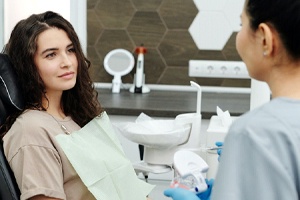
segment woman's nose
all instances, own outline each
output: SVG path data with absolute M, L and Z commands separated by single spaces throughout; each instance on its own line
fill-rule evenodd
M 68 67 L 69 68 L 72 64 L 71 60 L 67 54 L 64 54 L 63 56 L 62 54 L 61 67 Z

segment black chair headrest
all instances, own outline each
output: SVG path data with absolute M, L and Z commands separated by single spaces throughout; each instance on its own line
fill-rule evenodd
M 7 54 L 0 54 L 0 126 L 4 122 L 7 116 L 13 111 L 17 109 L 18 110 L 22 110 L 24 106 L 23 98 L 21 92 L 20 87 L 18 87 L 17 78 L 15 72 L 13 71 L 12 64 Z

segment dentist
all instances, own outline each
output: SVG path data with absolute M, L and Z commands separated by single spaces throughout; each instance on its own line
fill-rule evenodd
M 236 38 L 236 47 L 252 78 L 266 82 L 272 91 L 272 100 L 258 108 L 245 114 L 233 123 L 226 137 L 218 172 L 212 189 L 212 183 L 204 195 L 198 196 L 186 190 L 178 189 L 169 189 L 165 191 L 165 195 L 176 200 L 204 200 L 208 199 L 215 200 L 242 200 L 265 199 L 269 200 L 296 199 L 300 198 L 300 111 L 300 0 L 246 0 L 241 16 L 242 27 Z

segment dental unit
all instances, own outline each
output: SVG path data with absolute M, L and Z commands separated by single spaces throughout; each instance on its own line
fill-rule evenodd
M 196 88 L 197 92 L 197 107 L 195 113 L 186 113 L 177 115 L 174 120 L 154 120 L 147 116 L 142 116 L 143 120 L 138 120 L 140 117 L 134 122 L 130 122 L 117 127 L 123 135 L 128 139 L 144 146 L 144 153 L 143 160 L 133 163 L 133 166 L 137 174 L 142 172 L 145 176 L 151 173 L 157 174 L 164 173 L 171 171 L 173 167 L 175 153 L 180 150 L 187 150 L 199 155 L 203 152 L 206 142 L 205 134 L 201 133 L 201 97 L 202 93 L 201 88 L 197 83 L 191 81 L 191 86 Z

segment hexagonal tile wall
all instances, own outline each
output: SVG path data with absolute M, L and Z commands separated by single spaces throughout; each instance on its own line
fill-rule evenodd
M 162 2 L 162 0 L 132 0 L 132 4 L 135 6 L 136 10 L 141 11 L 156 11 L 161 4 Z
M 199 81 L 199 78 L 193 78 L 188 76 L 188 66 L 189 60 L 196 59 L 223 60 L 240 60 L 235 47 L 235 35 L 239 28 L 239 17 L 241 10 L 240 8 L 243 1 L 237 0 L 214 0 L 210 1 L 204 0 L 87 0 L 88 58 L 92 61 L 93 65 L 91 72 L 93 81 L 98 82 L 111 82 L 113 77 L 104 70 L 103 64 L 103 60 L 106 54 L 110 51 L 117 48 L 121 48 L 131 51 L 136 59 L 138 57 L 134 52 L 135 48 L 143 44 L 147 51 L 144 64 L 145 70 L 146 83 L 157 84 L 169 84 L 174 85 L 181 84 L 190 85 L 190 80 Z M 129 74 L 122 78 L 123 83 L 132 83 L 133 76 L 135 72 L 135 67 Z M 205 81 L 208 85 L 223 85 L 222 81 L 218 80 L 201 80 L 202 85 Z M 218 14 L 211 15 L 215 10 Z M 214 26 L 217 27 L 217 31 L 215 31 Z M 217 21 L 212 19 L 217 17 Z M 215 32 L 220 33 L 218 36 Z
M 161 53 L 168 66 L 184 66 L 188 63 L 189 59 L 189 57 L 194 55 L 197 51 L 197 48 L 191 36 L 188 32 L 189 31 L 173 31 L 169 30 L 160 45 L 159 50 Z M 183 47 L 182 42 L 183 40 L 185 44 Z
M 126 28 L 130 21 L 135 11 L 135 9 L 133 5 L 130 0 L 106 0 L 102 1 L 99 1 L 95 8 L 97 14 L 102 22 L 104 27 L 107 28 L 115 28 L 119 29 L 120 28 Z
M 164 0 L 159 10 L 160 15 L 164 21 L 168 29 L 188 29 L 188 28 L 192 22 L 198 12 L 198 10 L 192 0 Z
M 127 28 L 130 37 L 131 37 L 137 47 L 143 44 L 146 48 L 152 47 L 157 47 L 163 36 L 166 31 L 166 29 L 159 16 L 157 12 L 149 12 L 140 11 L 136 12 Z
M 196 5 L 199 10 L 198 14 L 189 28 L 189 31 L 193 38 L 197 46 L 201 50 L 222 50 L 227 41 L 234 31 L 238 31 L 240 26 L 240 21 L 239 16 L 241 12 L 243 7 L 244 1 L 238 0 L 216 0 L 212 1 L 200 0 L 194 0 Z

